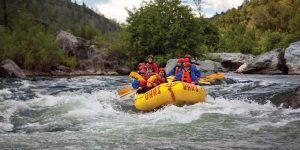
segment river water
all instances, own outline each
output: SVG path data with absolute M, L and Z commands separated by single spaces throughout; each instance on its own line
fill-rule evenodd
M 132 97 L 119 98 L 116 91 L 121 88 L 121 84 L 130 81 L 126 76 L 95 76 L 64 78 L 43 77 L 22 79 L 0 79 L 0 149 L 300 149 L 300 110 L 292 110 L 274 106 L 269 100 L 277 93 L 282 93 L 293 90 L 300 82 L 300 76 L 282 76 L 246 75 L 226 74 L 227 79 L 222 85 L 206 86 L 208 93 L 207 102 L 184 107 L 167 106 L 154 112 L 144 113 L 138 112 L 134 109 Z

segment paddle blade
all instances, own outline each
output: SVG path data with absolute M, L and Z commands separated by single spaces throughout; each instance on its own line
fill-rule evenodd
M 131 78 L 137 80 L 144 80 L 144 79 L 141 75 L 136 72 L 135 73 L 134 71 L 130 73 L 129 76 Z
M 131 89 L 133 90 L 128 91 L 128 92 L 121 95 L 120 94 L 120 98 L 124 97 L 128 95 L 137 91 L 138 90 Z
M 132 90 L 135 90 L 131 87 L 125 87 L 127 88 L 123 88 L 117 91 L 118 93 L 118 95 L 122 95 L 127 93 Z
M 199 83 L 202 84 L 208 84 L 206 85 L 212 84 L 208 81 L 204 81 L 206 80 L 199 79 Z
M 224 73 L 216 73 L 206 76 L 206 78 L 211 79 L 220 79 L 224 78 Z
M 199 79 L 199 83 L 200 81 L 203 82 L 214 82 L 216 80 L 214 79 L 204 78 L 200 78 L 202 79 Z
M 126 86 L 130 84 L 131 83 L 120 83 L 121 86 Z

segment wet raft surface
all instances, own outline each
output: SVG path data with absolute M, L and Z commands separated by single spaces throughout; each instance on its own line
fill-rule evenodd
M 208 149 L 225 148 L 262 149 L 296 149 L 300 147 L 300 110 L 293 110 L 274 107 L 269 101 L 276 93 L 289 91 L 297 86 L 300 82 L 300 76 L 268 76 L 227 74 L 228 80 L 224 84 L 205 87 L 208 92 L 207 102 L 184 107 L 167 106 L 154 112 L 146 113 L 135 112 L 131 96 L 121 100 L 115 92 L 121 88 L 121 83 L 130 81 L 127 77 L 85 77 L 63 78 L 29 78 L 25 80 L 15 79 L 0 79 L 0 145 L 1 149 L 21 148 L 26 149 L 57 149 L 61 148 L 78 149 L 166 149 Z

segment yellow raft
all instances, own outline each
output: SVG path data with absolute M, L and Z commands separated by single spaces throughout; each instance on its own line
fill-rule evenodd
M 149 111 L 169 104 L 173 104 L 177 106 L 181 106 L 185 105 L 194 104 L 200 102 L 204 102 L 207 94 L 204 88 L 192 84 L 186 83 L 179 81 L 175 82 L 174 82 L 162 84 L 150 90 L 143 94 L 136 94 L 135 97 L 135 105 L 136 109 L 143 111 Z

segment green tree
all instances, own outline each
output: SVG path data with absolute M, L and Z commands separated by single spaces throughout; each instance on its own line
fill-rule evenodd
M 287 47 L 289 43 L 294 42 L 300 40 L 300 22 L 300 0 L 246 0 L 241 6 L 236 9 L 231 9 L 219 15 L 215 16 L 211 19 L 212 23 L 216 25 L 220 32 L 220 44 L 217 51 L 236 52 L 259 54 L 266 52 L 274 48 Z
M 200 24 L 194 16 L 191 9 L 187 5 L 182 5 L 180 0 L 154 0 L 149 2 L 144 2 L 142 6 L 138 9 L 133 11 L 129 11 L 128 24 L 128 30 L 131 35 L 130 40 L 131 46 L 131 55 L 138 58 L 136 60 L 143 60 L 146 55 L 150 54 L 159 55 L 163 55 L 167 57 L 182 57 L 183 54 L 188 53 L 193 55 L 197 55 L 196 49 L 199 44 L 203 44 L 203 32 Z

